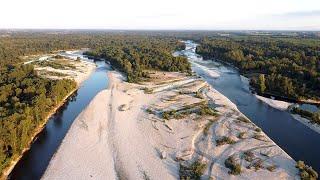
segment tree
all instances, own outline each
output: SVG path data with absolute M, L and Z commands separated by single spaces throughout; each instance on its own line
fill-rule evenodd
M 260 93 L 264 93 L 266 89 L 265 80 L 265 75 L 263 74 L 259 74 L 258 82 L 259 88 Z

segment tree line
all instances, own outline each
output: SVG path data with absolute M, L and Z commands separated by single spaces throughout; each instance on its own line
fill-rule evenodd
M 295 99 L 309 99 L 307 98 L 319 99 L 320 95 L 320 39 L 309 39 L 298 37 L 287 38 L 279 37 L 267 37 L 245 36 L 243 37 L 222 37 L 202 38 L 196 52 L 207 58 L 215 58 L 226 62 L 231 63 L 239 68 L 240 72 L 250 77 L 251 79 L 251 84 L 259 93 L 268 93 L 280 96 L 283 96 Z
M 179 56 L 175 57 L 171 54 L 175 51 L 184 49 L 185 47 L 184 43 L 180 42 L 174 38 L 159 37 L 131 36 L 119 37 L 112 37 L 105 41 L 103 45 L 96 47 L 92 50 L 86 53 L 86 55 L 97 58 L 103 58 L 110 62 L 113 66 L 126 73 L 129 82 L 135 82 L 142 78 L 148 77 L 148 70 L 176 71 L 182 72 L 191 73 L 191 68 L 189 63 L 186 57 Z

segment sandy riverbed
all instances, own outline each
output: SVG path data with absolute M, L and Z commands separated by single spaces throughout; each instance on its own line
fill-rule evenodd
M 298 171 L 295 167 L 295 161 L 289 156 L 251 122 L 240 113 L 232 102 L 201 79 L 194 77 L 188 77 L 179 73 L 168 73 L 158 72 L 152 75 L 152 80 L 138 85 L 124 82 L 122 76 L 116 72 L 109 72 L 110 87 L 97 95 L 86 109 L 77 117 L 50 163 L 42 179 L 86 179 L 90 178 L 99 179 L 141 179 L 145 178 L 156 179 L 179 179 L 180 163 L 186 166 L 197 160 L 207 165 L 202 178 L 225 179 L 235 178 L 246 179 L 293 179 L 298 177 Z M 230 175 L 223 162 L 232 155 L 241 166 L 242 172 L 239 176 Z M 210 105 L 214 107 L 218 115 L 200 115 L 197 111 L 199 107 Z M 173 110 L 186 113 L 171 117 L 166 121 L 162 115 L 164 111 L 168 112 Z M 227 137 L 233 140 L 234 144 L 217 145 L 216 140 Z M 253 160 L 248 162 L 244 157 L 244 152 L 251 152 Z M 270 167 L 275 169 L 269 172 Z

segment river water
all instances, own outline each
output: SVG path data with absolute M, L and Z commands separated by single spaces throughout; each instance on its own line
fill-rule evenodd
M 21 159 L 13 170 L 10 176 L 10 179 L 20 179 L 25 180 L 36 179 L 40 179 L 47 167 L 51 158 L 61 143 L 72 123 L 75 119 L 90 102 L 94 98 L 96 94 L 102 90 L 107 88 L 108 82 L 107 76 L 106 72 L 110 69 L 103 61 L 96 61 L 97 68 L 90 76 L 86 81 L 84 81 L 80 87 L 66 102 L 49 120 L 42 132 L 38 136 L 31 146 L 30 150 L 24 154 L 23 158 Z M 75 58 L 79 56 L 88 61 L 92 61 L 82 56 L 77 50 L 77 52 L 65 53 L 60 54 L 70 57 Z
M 203 60 L 201 56 L 195 53 L 196 44 L 191 41 L 186 41 L 186 49 L 178 53 L 187 56 L 192 65 L 192 69 L 199 75 L 203 77 L 210 85 L 231 100 L 235 104 L 236 104 L 239 110 L 249 118 L 257 125 L 277 144 L 295 160 L 302 160 L 306 162 L 306 164 L 311 165 L 316 171 L 320 172 L 320 134 L 317 133 L 293 118 L 289 112 L 277 110 L 258 100 L 250 91 L 248 81 L 243 78 L 236 69 L 230 66 L 221 64 L 217 61 L 211 60 Z

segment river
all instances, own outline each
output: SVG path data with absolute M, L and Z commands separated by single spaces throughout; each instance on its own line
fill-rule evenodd
M 312 166 L 316 171 L 320 172 L 320 156 L 319 152 L 320 148 L 320 134 L 317 133 L 293 118 L 289 112 L 275 109 L 260 101 L 250 92 L 248 82 L 242 77 L 236 69 L 230 66 L 222 64 L 220 62 L 213 60 L 203 60 L 201 56 L 195 53 L 196 44 L 191 41 L 186 41 L 186 49 L 178 53 L 187 56 L 192 65 L 192 70 L 205 79 L 210 85 L 228 98 L 235 104 L 236 104 L 239 110 L 249 118 L 257 125 L 277 144 L 291 156 L 294 160 L 303 160 L 307 164 Z
M 32 144 L 30 150 L 25 153 L 22 158 L 14 168 L 10 175 L 10 179 L 19 179 L 23 180 L 36 179 L 40 179 L 42 175 L 45 171 L 48 165 L 51 158 L 54 154 L 58 148 L 70 127 L 73 122 L 76 118 L 95 96 L 100 91 L 107 88 L 108 82 L 106 71 L 107 72 L 109 68 L 103 61 L 97 61 L 96 63 L 97 67 L 87 80 L 82 83 L 80 87 L 66 102 L 49 120 L 42 132 L 38 135 L 36 140 Z M 63 55 L 71 57 L 75 57 L 82 56 L 84 60 L 92 61 L 84 57 L 78 52 L 80 51 L 75 51 L 70 53 L 60 53 Z

